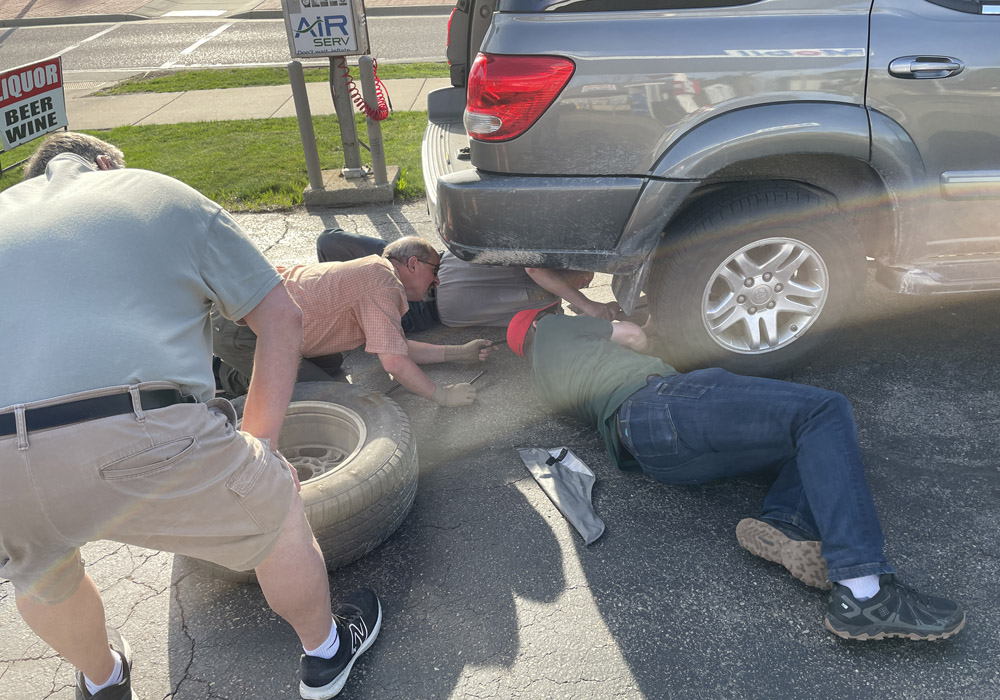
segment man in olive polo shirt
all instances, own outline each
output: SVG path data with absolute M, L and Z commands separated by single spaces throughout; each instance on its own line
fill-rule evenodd
M 831 590 L 825 620 L 826 629 L 844 638 L 867 639 L 890 637 L 929 640 L 946 638 L 962 630 L 966 617 L 958 604 L 944 598 L 921 595 L 899 582 L 883 552 L 883 537 L 875 507 L 867 485 L 850 404 L 843 395 L 815 387 L 755 377 L 738 376 L 717 368 L 681 373 L 649 354 L 651 344 L 640 326 L 626 322 L 545 314 L 551 309 L 523 311 L 513 318 L 506 333 L 510 349 L 530 361 L 532 382 L 537 395 L 553 409 L 574 414 L 599 431 L 612 462 L 622 470 L 641 471 L 664 484 L 700 484 L 719 478 L 766 474 L 773 480 L 759 517 L 742 519 L 736 530 L 738 542 L 751 553 L 780 564 L 805 584 Z

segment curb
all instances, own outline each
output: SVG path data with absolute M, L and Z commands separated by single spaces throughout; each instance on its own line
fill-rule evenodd
M 162 19 L 159 17 L 128 13 L 124 14 L 82 15 L 76 16 L 0 19 L 0 28 L 32 27 L 65 24 L 110 23 Z M 449 15 L 453 8 L 451 5 L 409 5 L 407 6 L 390 6 L 369 8 L 366 12 L 366 16 L 379 17 L 400 16 Z M 262 10 L 258 11 L 241 12 L 213 18 L 218 20 L 229 19 L 283 19 L 283 12 L 279 10 Z
M 34 27 L 39 26 L 47 26 L 63 24 L 112 23 L 151 19 L 147 17 L 129 13 L 127 14 L 85 15 L 76 16 L 0 19 L 0 28 Z

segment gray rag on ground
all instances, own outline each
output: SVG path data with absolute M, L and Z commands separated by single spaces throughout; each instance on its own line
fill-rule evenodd
M 603 534 L 605 526 L 602 520 L 596 516 L 591 501 L 591 494 L 596 478 L 590 468 L 570 450 L 564 447 L 546 450 L 541 448 L 518 448 L 519 455 L 532 476 L 561 513 L 578 531 L 588 546 Z

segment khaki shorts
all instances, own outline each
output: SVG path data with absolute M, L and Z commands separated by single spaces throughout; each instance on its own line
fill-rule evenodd
M 270 552 L 278 538 L 295 490 L 288 468 L 257 439 L 235 429 L 236 415 L 231 405 L 221 398 L 206 403 L 178 404 L 154 410 L 134 412 L 55 428 L 0 437 L 0 577 L 9 578 L 19 592 L 53 605 L 74 594 L 84 573 L 79 547 L 90 541 L 109 540 L 206 559 L 236 570 L 254 569 Z M 128 386 L 98 390 L 25 405 L 26 409 L 85 398 L 129 392 Z M 154 382 L 138 385 L 142 389 L 178 388 L 171 383 Z

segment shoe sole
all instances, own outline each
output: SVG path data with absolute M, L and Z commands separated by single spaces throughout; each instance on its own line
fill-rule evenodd
M 752 554 L 782 566 L 796 579 L 809 586 L 824 590 L 830 590 L 833 586 L 827 579 L 828 573 L 826 563 L 821 554 L 820 541 L 799 541 L 793 540 L 779 530 L 764 522 L 756 519 L 746 518 L 739 522 L 736 529 L 736 535 L 739 545 Z
M 899 638 L 917 641 L 937 641 L 946 639 L 958 633 L 964 628 L 966 621 L 965 614 L 955 628 L 938 633 L 921 634 L 916 632 L 881 632 L 873 635 L 867 632 L 853 632 L 847 629 L 841 630 L 834 627 L 828 617 L 824 621 L 825 627 L 831 632 L 841 638 L 864 641 L 892 638 Z
M 326 685 L 321 687 L 309 687 L 300 681 L 300 697 L 304 700 L 328 700 L 339 694 L 345 685 L 354 664 L 357 660 L 372 644 L 380 631 L 382 616 L 382 612 L 380 602 L 378 602 L 378 616 L 371 633 L 352 658 L 342 672 Z

